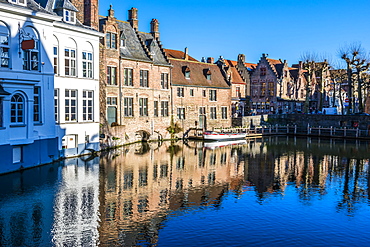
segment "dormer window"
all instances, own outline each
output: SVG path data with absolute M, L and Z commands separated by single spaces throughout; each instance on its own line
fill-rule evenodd
M 211 80 L 211 73 L 210 69 L 205 69 L 204 72 L 204 74 L 207 80 Z
M 184 74 L 185 78 L 190 79 L 190 68 L 186 66 L 182 69 L 184 70 Z
M 64 21 L 66 22 L 75 24 L 76 22 L 76 13 L 74 11 L 68 10 L 65 9 L 64 12 Z
M 120 39 L 120 45 L 121 47 L 125 47 L 126 45 L 126 38 L 124 34 L 125 33 L 122 33 Z
M 26 6 L 26 0 L 9 0 L 9 2 L 14 4 Z
M 109 32 L 107 33 L 106 34 L 106 47 L 108 48 L 117 49 L 116 39 L 117 35 L 115 33 L 111 33 Z

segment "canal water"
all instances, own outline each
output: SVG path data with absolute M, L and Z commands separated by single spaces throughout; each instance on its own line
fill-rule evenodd
M 281 137 L 251 139 L 234 143 L 170 142 L 137 144 L 124 147 L 98 157 L 85 157 L 0 176 L 0 246 L 370 246 L 368 234 L 370 227 L 370 193 L 369 166 L 370 146 L 368 142 L 321 139 L 304 139 Z

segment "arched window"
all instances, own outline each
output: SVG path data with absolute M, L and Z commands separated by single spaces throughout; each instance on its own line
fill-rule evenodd
M 91 44 L 92 43 L 86 42 L 87 43 L 83 46 L 85 50 L 82 53 L 82 61 L 83 77 L 92 79 L 93 77 L 93 48 Z
M 39 69 L 40 52 L 39 51 L 39 37 L 35 29 L 29 26 L 23 29 L 24 33 L 22 44 L 23 56 L 23 69 L 26 70 L 38 71 Z
M 20 94 L 16 94 L 12 96 L 11 101 L 11 123 L 24 123 L 25 108 L 25 104 L 23 96 Z
M 74 77 L 77 76 L 76 69 L 76 54 L 77 47 L 76 43 L 73 39 L 69 38 L 65 44 L 64 52 L 65 62 L 65 75 Z
M 9 34 L 9 30 L 7 26 L 2 22 L 0 20 L 0 66 L 4 68 L 9 68 L 9 64 L 10 56 L 9 52 L 10 48 L 9 39 L 10 35 Z

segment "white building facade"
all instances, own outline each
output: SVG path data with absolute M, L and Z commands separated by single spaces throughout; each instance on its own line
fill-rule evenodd
M 33 2 L 28 2 L 21 0 L 0 0 L 0 152 L 1 156 L 0 163 L 0 173 L 4 173 L 48 163 L 58 158 L 58 140 L 55 130 L 55 122 L 52 113 L 54 109 L 53 104 L 54 78 L 52 62 L 52 46 L 48 45 L 53 38 L 53 23 L 61 18 L 44 11 Z
M 99 150 L 99 40 L 102 34 L 83 24 L 77 20 L 76 15 L 78 11 L 69 0 L 51 0 L 47 1 L 21 0 L 0 0 L 0 152 L 2 156 L 0 163 L 0 174 L 52 162 L 62 157 L 77 156 Z

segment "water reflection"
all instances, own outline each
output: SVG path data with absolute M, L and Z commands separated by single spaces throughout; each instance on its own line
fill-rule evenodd
M 100 157 L 93 157 L 86 159 L 72 159 L 59 163 L 7 175 L 0 176 L 0 246 L 125 246 L 148 245 L 172 245 L 164 239 L 160 239 L 160 233 L 167 228 L 170 221 L 182 215 L 190 217 L 194 212 L 214 210 L 232 212 L 233 208 L 225 202 L 230 198 L 245 203 L 252 198 L 261 206 L 269 205 L 266 211 L 279 209 L 284 220 L 277 223 L 275 218 L 270 230 L 274 231 L 274 225 L 289 225 L 290 214 L 302 206 L 309 207 L 322 207 L 316 201 L 325 201 L 327 205 L 334 204 L 333 210 L 339 220 L 343 216 L 355 219 L 361 208 L 369 207 L 369 142 L 311 139 L 303 139 L 279 137 L 258 139 L 252 139 L 231 145 L 230 143 L 209 144 L 205 145 L 200 142 L 186 142 L 140 143 L 115 150 Z M 228 226 L 229 219 L 223 218 L 220 227 L 228 235 L 233 234 L 234 226 Z M 269 219 L 257 211 L 254 217 L 264 219 L 256 225 L 267 225 Z M 273 198 L 290 198 L 297 197 L 297 201 L 290 200 L 287 205 Z M 316 212 L 308 217 L 320 218 Z M 245 211 L 233 212 L 243 216 Z M 292 225 L 298 225 L 297 220 L 293 219 Z M 240 241 L 228 244 L 241 245 Z M 243 204 L 241 211 L 249 204 Z M 301 224 L 297 228 L 305 228 Z M 328 240 L 331 233 L 327 232 Z M 248 213 L 251 218 L 252 210 Z M 190 241 L 188 245 L 195 245 Z M 285 216 L 283 209 L 287 211 Z M 213 234 L 205 232 L 201 234 Z

